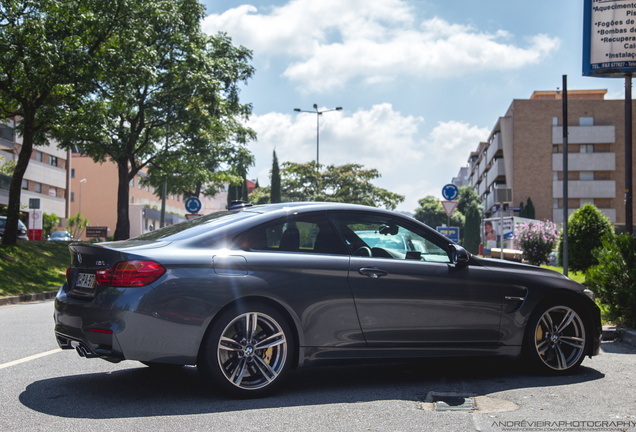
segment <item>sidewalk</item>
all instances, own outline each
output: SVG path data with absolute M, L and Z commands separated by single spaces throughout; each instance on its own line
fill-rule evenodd
M 620 329 L 614 326 L 603 326 L 603 330 L 602 337 L 604 341 L 617 340 L 621 342 L 629 345 L 636 348 L 636 329 Z
M 42 293 L 30 294 L 25 294 L 17 296 L 4 297 L 0 297 L 0 306 L 15 304 L 32 301 L 40 301 L 50 299 L 55 297 L 58 291 L 56 290 Z

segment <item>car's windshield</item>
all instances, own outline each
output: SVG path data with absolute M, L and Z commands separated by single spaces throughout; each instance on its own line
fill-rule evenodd
M 58 232 L 53 232 L 51 235 L 51 237 L 66 237 L 69 235 L 65 232 L 57 231 Z

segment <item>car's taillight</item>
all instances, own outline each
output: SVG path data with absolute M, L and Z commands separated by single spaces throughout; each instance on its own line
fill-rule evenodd
M 66 279 L 67 283 L 68 283 L 70 271 L 71 268 L 69 266 L 66 271 Z
M 104 286 L 125 287 L 137 287 L 147 285 L 156 281 L 164 274 L 166 270 L 161 264 L 151 261 L 145 261 L 136 260 L 117 263 L 108 269 L 96 271 L 97 284 Z

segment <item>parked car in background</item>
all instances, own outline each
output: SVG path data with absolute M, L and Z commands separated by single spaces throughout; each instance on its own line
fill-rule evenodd
M 280 386 L 290 368 L 337 362 L 408 359 L 430 357 L 484 356 L 525 357 L 532 366 L 548 374 L 571 374 L 586 357 L 600 353 L 601 315 L 590 290 L 560 274 L 544 268 L 474 256 L 434 230 L 416 220 L 394 212 L 364 206 L 335 203 L 286 203 L 255 206 L 245 205 L 160 229 L 122 242 L 69 244 L 72 262 L 54 303 L 55 336 L 61 349 L 75 349 L 80 356 L 116 362 L 132 359 L 156 368 L 196 365 L 205 379 L 234 397 L 261 397 Z M 69 371 L 78 372 L 69 362 Z
M 46 239 L 49 241 L 65 241 L 69 242 L 74 240 L 71 234 L 65 231 L 55 231 L 51 233 L 51 235 Z
M 27 228 L 21 220 L 18 220 L 18 233 L 17 238 L 20 240 L 28 240 L 28 230 Z M 6 224 L 6 216 L 0 216 L 0 238 L 4 237 L 3 236 Z

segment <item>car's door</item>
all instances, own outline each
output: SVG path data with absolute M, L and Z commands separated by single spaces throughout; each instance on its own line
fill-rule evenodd
M 490 271 L 484 267 L 467 265 L 461 266 L 450 263 L 448 252 L 448 241 L 436 233 L 400 218 L 374 213 L 341 213 L 330 214 L 351 251 L 349 282 L 353 292 L 363 333 L 370 347 L 471 345 L 475 346 L 496 344 L 499 338 L 499 329 L 502 307 L 502 289 Z M 406 238 L 413 250 L 407 252 L 378 247 L 369 247 L 361 237 L 370 237 L 369 231 L 381 236 Z M 383 245 L 391 245 L 391 241 L 385 241 Z M 355 233 L 361 231 L 364 235 L 359 236 Z
M 286 302 L 295 312 L 301 322 L 304 347 L 365 347 L 366 343 L 362 334 L 351 290 L 347 279 L 349 268 L 349 255 L 344 245 L 324 213 L 313 212 L 290 215 L 261 225 L 242 233 L 235 241 L 235 247 L 244 251 L 249 274 L 246 284 L 266 290 L 278 300 Z

